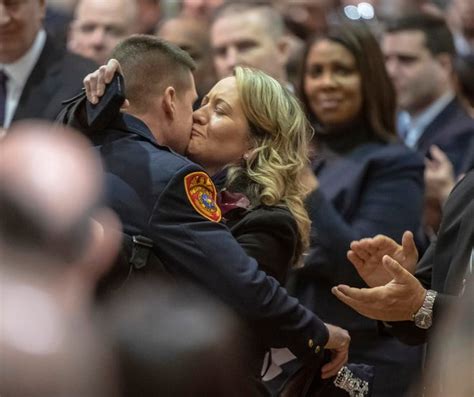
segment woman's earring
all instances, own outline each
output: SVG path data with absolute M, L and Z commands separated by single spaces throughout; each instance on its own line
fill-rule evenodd
M 244 153 L 243 155 L 243 159 L 247 161 L 249 158 L 249 154 L 248 153 Z

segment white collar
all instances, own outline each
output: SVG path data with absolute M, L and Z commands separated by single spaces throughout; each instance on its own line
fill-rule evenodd
M 0 69 L 5 70 L 10 80 L 13 80 L 14 84 L 20 87 L 24 86 L 40 56 L 46 41 L 46 33 L 42 28 L 38 33 L 30 49 L 21 57 L 15 62 L 7 64 L 0 64 Z
M 411 126 L 419 129 L 423 131 L 454 98 L 454 93 L 450 90 L 444 94 L 427 107 L 425 110 L 418 115 L 410 119 Z

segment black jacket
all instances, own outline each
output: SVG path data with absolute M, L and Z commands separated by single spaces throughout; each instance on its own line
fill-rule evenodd
M 295 220 L 287 208 L 260 206 L 252 210 L 243 212 L 239 210 L 235 210 L 230 213 L 241 212 L 237 215 L 233 215 L 226 223 L 230 229 L 232 234 L 249 256 L 254 258 L 257 262 L 260 269 L 264 271 L 269 275 L 277 279 L 279 283 L 284 284 L 286 281 L 290 267 L 295 257 L 299 238 L 297 225 Z
M 39 58 L 25 84 L 19 102 L 12 120 L 13 121 L 32 118 L 49 120 L 53 121 L 59 113 L 62 107 L 61 103 L 79 92 L 83 86 L 83 80 L 87 74 L 94 71 L 98 66 L 92 61 L 71 53 L 62 48 L 56 46 L 51 37 L 47 37 L 44 47 Z

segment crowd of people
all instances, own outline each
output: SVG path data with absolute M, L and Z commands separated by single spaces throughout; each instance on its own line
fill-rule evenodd
M 430 1 L 274 0 L 54 0 L 0 0 L 0 387 L 0 396 L 358 396 L 391 397 L 472 395 L 472 314 L 474 243 L 474 2 L 467 0 Z M 90 124 L 91 109 L 101 116 L 100 126 Z

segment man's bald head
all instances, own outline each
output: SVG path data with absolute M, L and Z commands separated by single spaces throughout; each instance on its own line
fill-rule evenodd
M 90 238 L 91 230 L 90 216 L 97 207 L 102 194 L 102 175 L 100 163 L 86 139 L 72 130 L 36 122 L 36 123 L 20 123 L 13 126 L 10 133 L 0 143 L 0 244 L 6 249 L 23 249 L 54 257 L 67 262 L 75 260 Z
M 138 26 L 138 9 L 136 0 L 79 0 L 74 15 L 74 19 L 71 25 L 70 33 L 68 43 L 69 50 L 85 57 L 93 60 L 99 64 L 106 63 L 114 47 L 122 40 L 132 34 L 137 32 Z

